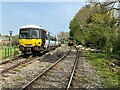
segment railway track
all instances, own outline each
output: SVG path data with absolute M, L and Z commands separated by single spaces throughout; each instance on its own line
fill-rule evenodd
M 75 47 L 77 51 L 76 55 L 76 59 L 74 63 L 73 69 L 72 70 L 71 75 L 68 82 L 66 90 L 69 90 L 71 87 L 72 81 L 75 73 L 75 69 L 76 70 L 79 58 L 79 52 L 77 48 Z
M 3 74 L 9 71 L 10 70 L 20 66 L 20 65 L 28 63 L 37 58 L 39 56 L 33 56 L 35 57 L 31 56 L 28 56 L 24 57 L 21 55 L 19 56 L 18 56 L 10 60 L 4 61 L 0 63 L 0 73 Z M 42 56 L 42 55 L 41 54 L 41 56 Z
M 45 71 L 35 78 L 30 82 L 24 86 L 23 86 L 21 90 L 31 90 L 33 88 L 66 88 L 66 90 L 68 90 L 70 88 L 73 78 L 75 71 L 78 61 L 79 55 L 78 57 L 78 52 L 77 48 L 72 49 L 74 48 L 73 47 L 69 49 L 71 50 L 68 52 L 53 64 L 47 69 Z M 56 82 L 56 86 L 55 84 Z
M 22 65 L 22 64 L 27 64 L 27 63 L 30 63 L 33 60 L 35 61 L 35 60 L 38 60 L 41 57 L 46 54 L 45 53 L 47 53 L 47 52 L 43 52 L 38 55 L 37 53 L 36 55 L 28 55 L 28 56 L 23 56 L 23 55 L 20 55 L 15 57 L 10 60 L 7 60 L 7 61 L 2 61 L 2 62 L 0 62 L 0 72 L 2 74 L 6 73 L 6 72 L 12 73 L 12 72 L 9 72 L 9 70 L 11 70 L 17 67 L 19 67 L 20 65 Z M 15 71 L 14 71 L 15 74 Z M 37 59 L 37 58 L 39 58 Z M 51 50 L 52 51 L 52 50 Z M 49 53 L 49 52 L 48 52 Z
M 0 64 L 1 65 L 14 61 L 19 59 L 18 58 L 20 59 L 22 55 L 18 55 L 20 56 L 15 56 L 15 57 L 9 60 L 1 61 Z

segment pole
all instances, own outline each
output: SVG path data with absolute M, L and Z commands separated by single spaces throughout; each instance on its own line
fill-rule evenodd
M 12 31 L 9 31 L 10 35 L 10 48 L 12 48 Z
M 10 35 L 10 54 L 12 57 L 12 50 L 11 52 L 12 48 L 12 32 L 14 31 L 9 31 Z

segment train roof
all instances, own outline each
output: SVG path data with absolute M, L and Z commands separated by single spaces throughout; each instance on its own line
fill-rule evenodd
M 20 27 L 20 29 L 29 28 L 42 29 L 46 31 L 45 29 L 38 25 L 27 25 Z
M 42 30 L 46 31 L 47 34 L 49 31 L 48 31 L 42 27 L 38 25 L 25 25 L 21 27 L 20 28 L 20 29 L 31 28 L 40 29 L 44 29 Z M 50 32 L 50 35 L 51 36 L 56 36 L 54 34 Z

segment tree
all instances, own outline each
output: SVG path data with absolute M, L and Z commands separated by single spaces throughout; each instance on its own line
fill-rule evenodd
M 2 34 L 0 32 L 0 37 L 2 37 Z
M 69 32 L 62 32 L 64 31 L 61 32 L 57 35 L 58 37 L 59 38 L 68 40 L 69 36 Z
M 12 37 L 12 41 L 13 45 L 18 45 L 19 43 L 18 42 L 19 36 L 17 35 L 13 36 Z
M 102 7 L 98 4 L 92 6 L 91 5 L 87 5 L 81 9 L 79 11 L 73 19 L 71 20 L 69 28 L 70 28 L 70 36 L 73 36 L 76 40 L 77 41 L 81 43 L 86 46 L 89 46 L 89 44 L 92 44 L 97 48 L 103 51 L 113 51 L 113 50 L 115 46 L 114 42 L 115 43 L 117 43 L 117 39 L 116 41 L 117 36 L 116 25 L 115 25 L 117 20 L 113 17 L 111 17 L 111 12 L 106 12 L 107 8 L 104 8 Z

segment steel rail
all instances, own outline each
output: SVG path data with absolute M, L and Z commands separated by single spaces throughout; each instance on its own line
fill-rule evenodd
M 78 49 L 75 47 L 77 51 L 76 55 L 76 59 L 74 63 L 73 69 L 72 70 L 71 75 L 68 82 L 66 89 L 66 90 L 70 90 L 69 89 L 71 85 L 72 81 L 75 71 L 75 70 L 77 66 L 79 57 L 78 54 Z
M 12 61 L 16 61 L 14 60 L 18 59 L 16 60 L 21 59 L 21 55 L 17 56 L 16 56 L 10 60 L 1 61 L 0 64 L 0 65 L 8 63 Z
M 23 86 L 21 90 L 26 90 L 33 82 L 34 84 L 34 80 L 35 81 L 45 74 L 47 72 L 54 66 L 61 61 L 71 52 L 71 47 L 70 49 L 67 53 L 66 51 L 66 54 L 59 59 L 47 69 L 44 71 L 39 75 L 27 84 L 24 86 Z
M 3 73 L 9 71 L 9 70 L 14 68 L 22 64 L 24 64 L 32 60 L 27 60 L 29 59 L 22 61 L 12 66 L 1 71 L 0 73 Z
M 12 69 L 21 65 L 29 62 L 35 59 L 36 58 L 38 57 L 33 57 L 33 55 L 31 59 L 28 59 L 28 58 L 23 61 L 17 62 L 19 63 L 14 64 L 10 67 L 4 69 L 0 71 L 1 74 L 10 70 L 11 69 Z M 19 58 L 18 59 L 18 60 L 23 58 L 21 57 Z M 15 61 L 14 59 L 13 61 Z M 11 60 L 10 59 L 10 61 L 11 61 Z M 16 61 L 17 61 L 17 60 L 16 59 Z

